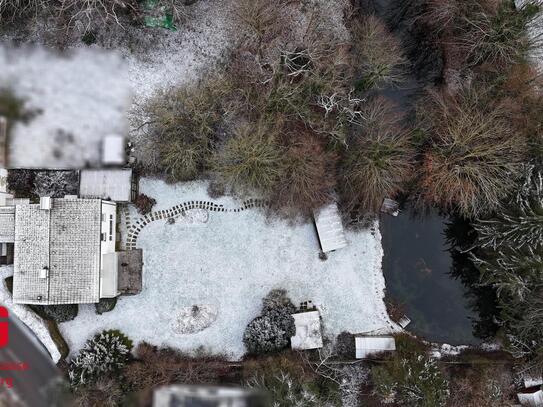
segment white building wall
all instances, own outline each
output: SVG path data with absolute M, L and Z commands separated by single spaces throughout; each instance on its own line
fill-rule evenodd
M 115 253 L 116 225 L 116 218 L 117 214 L 116 207 L 116 203 L 111 201 L 102 201 L 101 226 L 101 252 L 100 275 L 100 298 L 110 298 L 117 295 L 117 286 L 118 282 L 117 269 L 115 268 L 107 267 L 107 271 L 104 267 L 106 265 L 111 265 L 111 262 L 104 261 L 104 255 L 112 253 Z

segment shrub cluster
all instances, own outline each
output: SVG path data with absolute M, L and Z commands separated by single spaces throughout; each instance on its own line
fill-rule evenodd
M 8 190 L 12 192 L 17 198 L 35 198 L 43 196 L 47 196 L 55 198 L 60 198 L 66 195 L 77 195 L 79 187 L 79 175 L 77 171 L 54 170 L 41 171 L 22 169 L 12 169 L 8 170 L 7 183 Z
M 406 406 L 431 407 L 444 406 L 450 394 L 447 381 L 437 365 L 436 361 L 428 356 L 424 350 L 418 349 L 418 345 L 413 340 L 406 336 L 402 336 L 397 342 L 397 351 L 389 362 L 381 366 L 377 366 L 372 369 L 372 378 L 375 385 L 375 390 L 384 403 L 396 402 Z
M 77 356 L 69 362 L 68 375 L 71 385 L 74 387 L 91 383 L 106 375 L 120 370 L 125 366 L 128 361 L 132 347 L 132 341 L 119 331 L 113 330 L 103 331 L 87 341 Z
M 41 317 L 47 320 L 51 320 L 57 323 L 67 322 L 73 320 L 78 314 L 78 304 L 62 304 L 60 305 L 32 305 L 29 307 Z
M 136 198 L 135 202 L 134 203 L 137 209 L 139 214 L 145 215 L 151 212 L 153 207 L 156 203 L 156 200 L 144 194 L 140 193 Z
M 507 113 L 481 90 L 474 88 L 466 88 L 453 95 L 447 92 L 430 91 L 419 112 L 421 125 L 428 137 L 428 145 L 423 154 L 419 180 L 419 191 L 425 202 L 436 205 L 446 210 L 458 210 L 461 215 L 472 218 L 497 209 L 499 202 L 514 191 L 522 174 L 523 163 L 527 154 L 526 141 L 520 134 L 516 134 L 508 119 Z
M 242 194 L 255 193 L 268 199 L 278 211 L 294 215 L 306 214 L 331 201 L 336 193 L 344 194 L 349 206 L 360 205 L 365 210 L 374 211 L 385 197 L 399 192 L 412 169 L 409 131 L 405 131 L 399 120 L 384 125 L 376 124 L 372 114 L 392 117 L 396 113 L 389 103 L 377 98 L 365 99 L 367 92 L 400 83 L 405 62 L 397 42 L 381 21 L 374 17 L 352 23 L 353 39 L 350 45 L 330 34 L 318 7 L 304 37 L 294 39 L 285 27 L 299 11 L 294 3 L 277 0 L 272 2 L 236 1 L 236 12 L 242 31 L 239 47 L 234 49 L 224 73 L 210 75 L 205 82 L 159 94 L 146 106 L 142 115 L 146 120 L 144 141 L 141 147 L 145 172 L 164 175 L 171 181 L 182 181 L 204 176 L 210 176 L 215 185 L 221 184 L 224 190 Z M 336 192 L 337 181 L 347 182 L 349 187 Z M 356 162 L 360 156 L 367 158 L 361 168 Z M 362 173 L 367 170 L 372 171 L 369 183 Z M 281 6 L 288 7 L 288 12 L 278 12 Z M 364 191 L 368 185 L 374 186 L 369 192 Z
M 262 314 L 249 323 L 244 333 L 243 341 L 249 353 L 254 354 L 259 354 L 279 351 L 287 347 L 290 342 L 290 337 L 295 335 L 294 318 L 290 315 L 295 312 L 295 308 L 286 295 L 286 291 L 282 290 L 272 290 L 263 300 Z

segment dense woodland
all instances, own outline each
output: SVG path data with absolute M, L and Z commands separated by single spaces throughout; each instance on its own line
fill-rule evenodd
M 351 1 L 344 5 L 342 27 L 333 27 L 316 2 L 284 0 L 237 0 L 232 3 L 240 34 L 224 61 L 208 70 L 199 82 L 168 90 L 156 95 L 132 115 L 139 170 L 144 174 L 163 177 L 170 183 L 209 178 L 211 194 L 259 195 L 271 202 L 270 214 L 302 219 L 327 202 L 337 199 L 344 215 L 377 213 L 384 198 L 401 198 L 421 209 L 434 208 L 463 220 L 469 239 L 456 243 L 458 253 L 469 257 L 471 285 L 494 290 L 498 308 L 485 331 L 487 338 L 498 340 L 509 353 L 465 353 L 453 358 L 459 365 L 431 358 L 426 345 L 408 336 L 400 336 L 396 355 L 370 363 L 333 368 L 321 358 L 345 360 L 345 352 L 336 348 L 327 355 L 283 353 L 291 328 L 285 311 L 263 307 L 263 314 L 250 324 L 244 340 L 251 355 L 235 367 L 220 356 L 189 355 L 141 344 L 130 353 L 131 344 L 120 332 L 91 339 L 85 354 L 92 353 L 97 341 L 115 341 L 113 365 L 105 366 L 99 359 L 78 357 L 69 366 L 76 399 L 81 406 L 115 405 L 130 402 L 149 404 L 152 386 L 173 382 L 246 384 L 268 389 L 281 406 L 378 405 L 386 401 L 405 406 L 504 406 L 510 403 L 517 384 L 512 374 L 528 366 L 543 369 L 543 99 L 541 74 L 529 57 L 542 48 L 541 2 L 532 0 L 516 4 L 509 0 L 399 0 L 383 10 L 371 1 Z M 118 0 L 68 1 L 0 0 L 0 14 L 7 25 L 49 11 L 56 25 L 65 26 L 73 19 L 83 20 L 94 42 L 100 36 L 98 27 L 126 22 L 141 25 L 143 2 Z M 167 0 L 174 18 L 182 21 L 186 5 L 183 1 Z

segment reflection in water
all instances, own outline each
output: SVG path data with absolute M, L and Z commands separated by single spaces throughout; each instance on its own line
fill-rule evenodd
M 454 233 L 465 233 L 470 224 L 465 223 L 465 229 L 455 229 L 456 222 L 447 223 L 448 219 L 444 218 L 433 212 L 421 218 L 414 217 L 405 212 L 396 218 L 389 216 L 382 216 L 381 223 L 384 251 L 383 267 L 386 280 L 387 292 L 392 299 L 403 304 L 407 314 L 412 319 L 410 330 L 432 341 L 454 344 L 475 344 L 481 341 L 477 338 L 492 334 L 495 328 L 492 322 L 492 316 L 495 310 L 494 293 L 489 288 L 477 287 L 478 273 L 473 267 L 467 255 L 460 250 L 459 245 L 465 237 Z M 475 286 L 473 290 L 466 288 L 463 283 Z M 478 316 L 481 309 L 485 312 L 483 317 Z M 467 238 L 462 244 L 470 244 Z

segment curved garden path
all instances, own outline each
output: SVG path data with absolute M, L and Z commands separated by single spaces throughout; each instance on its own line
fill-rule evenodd
M 139 218 L 133 224 L 127 211 L 125 211 L 125 220 L 127 228 L 126 250 L 135 250 L 138 237 L 143 228 L 154 221 L 161 220 L 166 220 L 180 215 L 187 210 L 200 209 L 217 212 L 240 212 L 248 209 L 257 208 L 262 208 L 270 205 L 266 200 L 256 199 L 249 199 L 242 202 L 241 206 L 234 208 L 227 208 L 223 205 L 208 201 L 187 201 L 164 210 L 153 211 Z

